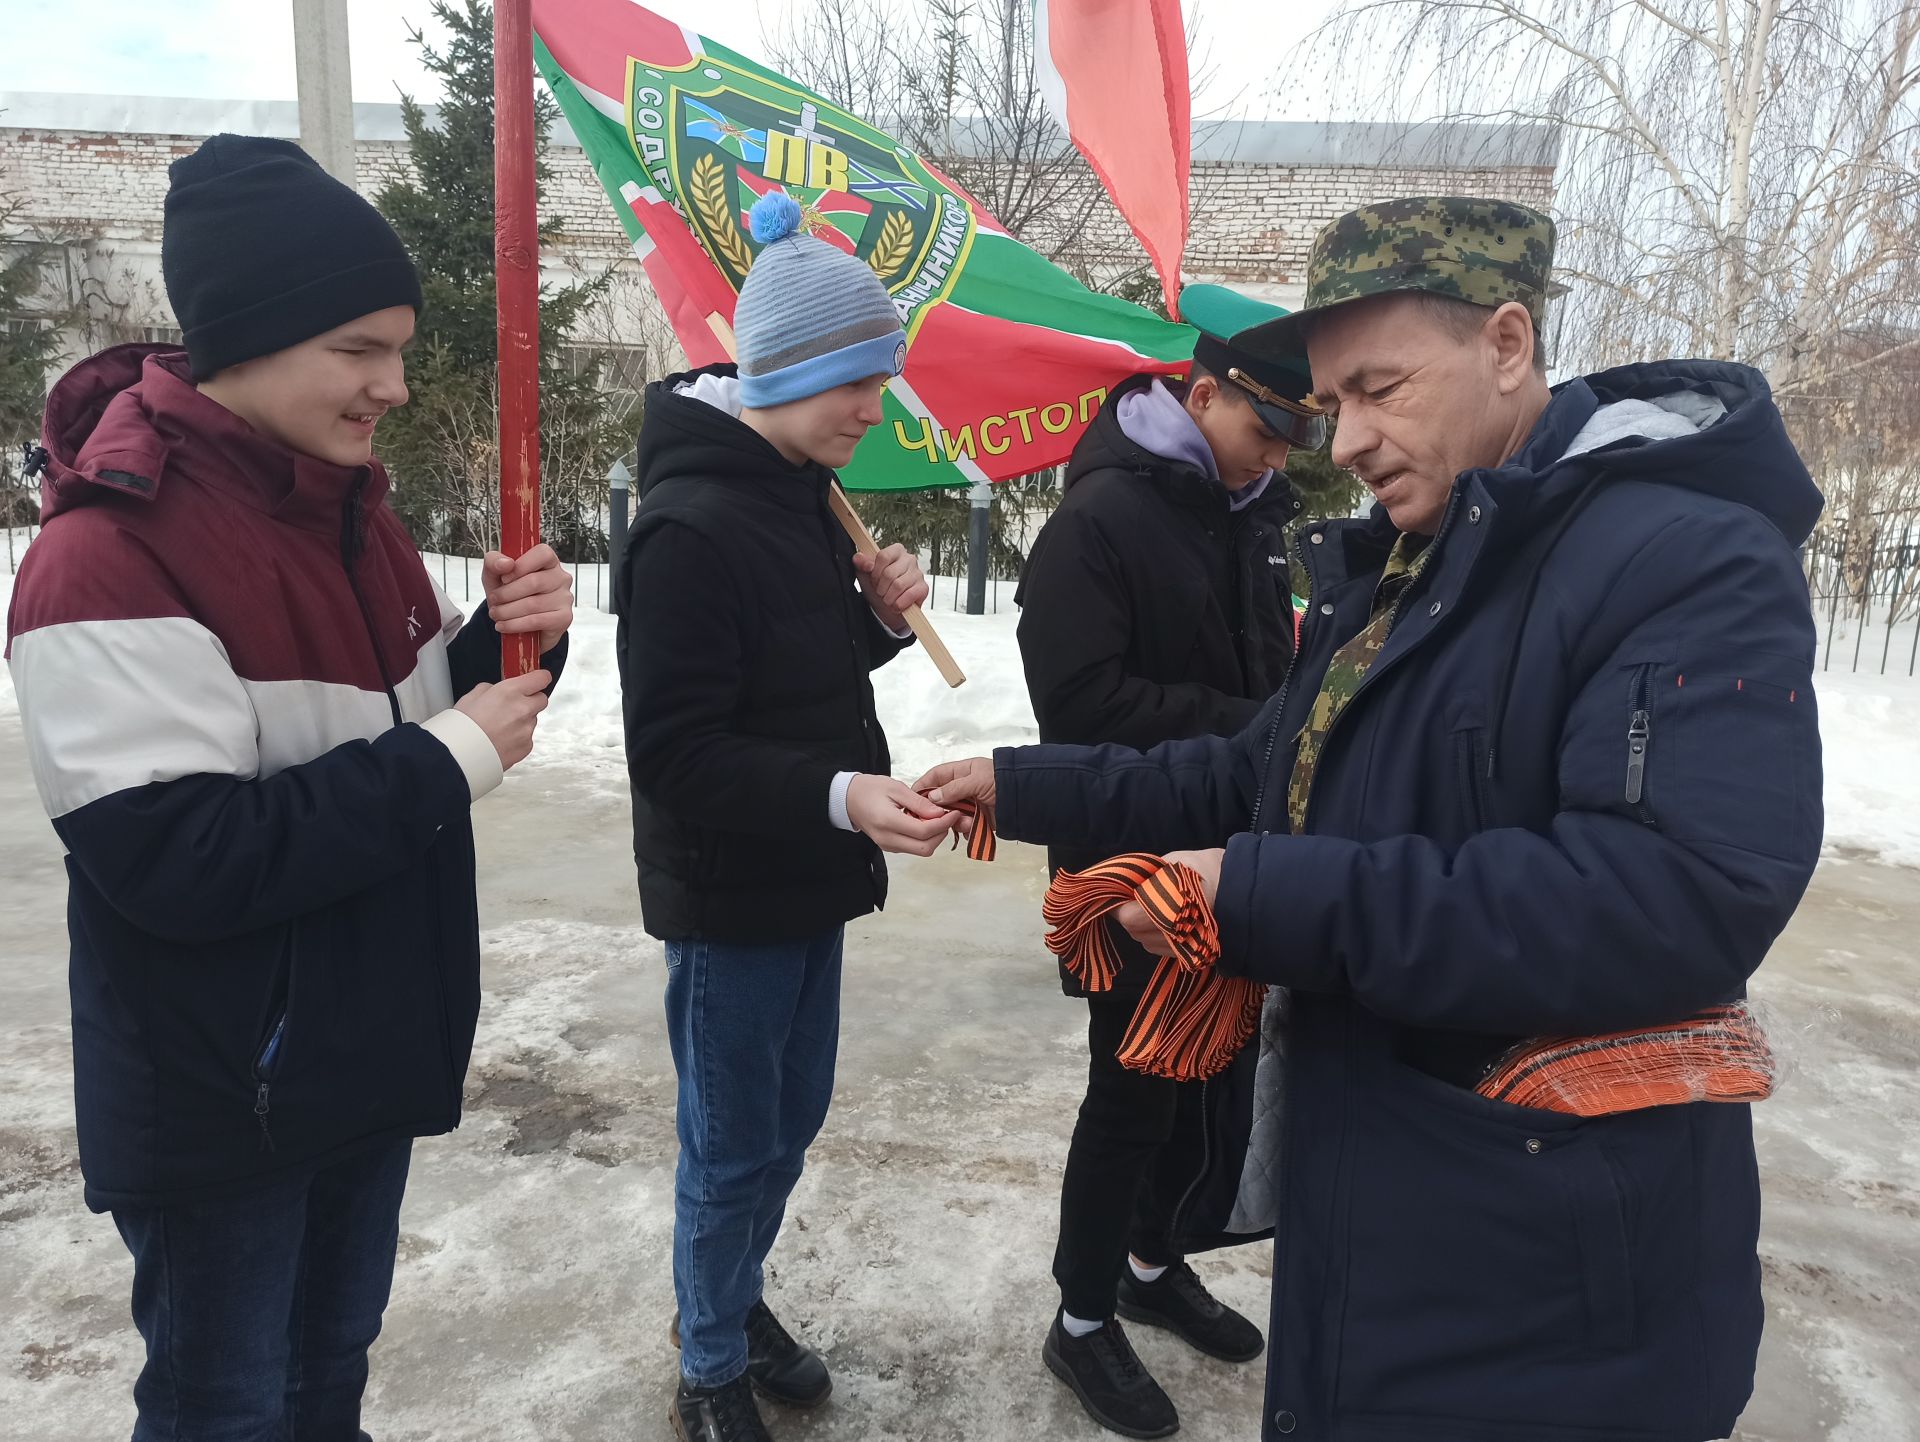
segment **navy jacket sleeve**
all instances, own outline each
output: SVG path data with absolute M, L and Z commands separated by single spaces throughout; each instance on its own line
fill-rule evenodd
M 632 540 L 621 571 L 627 591 L 621 600 L 624 634 L 620 660 L 628 762 L 635 787 L 662 807 L 706 826 L 776 838 L 804 838 L 830 831 L 829 794 L 836 768 L 793 747 L 737 729 L 736 716 L 745 667 L 741 592 L 718 550 L 695 529 L 669 521 Z
M 1756 514 L 1729 521 L 1678 521 L 1632 563 L 1612 594 L 1641 617 L 1575 692 L 1558 741 L 1558 813 L 1544 833 L 1512 827 L 1485 831 L 1452 851 L 1417 835 L 1363 842 L 1328 836 L 1241 835 L 1228 844 L 1217 901 L 1225 969 L 1311 991 L 1350 994 L 1373 1013 L 1409 1024 L 1513 1035 L 1584 1032 L 1665 1022 L 1737 995 L 1798 903 L 1817 860 L 1821 836 L 1820 745 L 1810 672 L 1814 638 L 1801 575 L 1790 549 Z M 1645 666 L 1652 721 L 1643 810 L 1625 801 L 1625 701 L 1630 673 Z
M 1053 846 L 1104 850 L 1109 854 L 1130 850 L 1163 851 L 1219 847 L 1248 825 L 1255 797 L 1257 750 L 1263 749 L 1265 714 L 1251 728 L 1236 737 L 1207 736 L 1165 743 L 1144 753 L 1121 746 L 1037 746 L 995 751 L 996 827 L 1007 838 Z
M 1147 580 L 1128 576 L 1095 517 L 1080 508 L 1057 511 L 1042 530 L 1023 577 L 1018 635 L 1030 697 L 1043 737 L 1145 748 L 1171 737 L 1233 734 L 1252 722 L 1262 703 L 1195 682 L 1160 684 L 1127 671 L 1127 658 L 1134 625 L 1135 590 Z
M 491 618 L 487 604 L 483 601 L 470 617 L 448 640 L 447 650 L 454 697 L 457 701 L 478 685 L 498 682 L 502 675 L 501 639 Z M 555 646 L 541 655 L 540 665 L 551 673 L 554 682 L 546 689 L 550 695 L 557 684 L 567 658 L 570 635 L 563 634 Z

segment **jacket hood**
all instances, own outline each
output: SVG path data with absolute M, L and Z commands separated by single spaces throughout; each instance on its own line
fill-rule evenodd
M 176 347 L 134 344 L 111 348 L 75 365 L 51 389 L 44 415 L 41 445 L 48 455 L 42 487 L 42 520 L 115 496 L 154 501 L 163 486 L 187 482 L 220 491 L 289 522 L 314 529 L 338 528 L 343 502 L 357 483 L 366 507 L 379 503 L 389 484 L 380 464 L 346 467 L 298 453 L 262 434 L 192 385 L 186 352 Z
M 1590 467 L 1561 464 L 1571 450 L 1592 457 L 1610 476 L 1675 486 L 1744 505 L 1762 514 L 1796 548 L 1808 538 L 1825 502 L 1789 438 L 1764 376 L 1753 368 L 1721 361 L 1666 361 L 1618 367 L 1562 384 L 1519 453 L 1488 476 L 1494 489 L 1536 488 L 1550 505 L 1565 501 L 1560 491 L 1584 489 L 1593 478 Z
M 644 413 L 637 445 L 638 493 L 642 498 L 666 480 L 690 478 L 723 483 L 766 485 L 770 482 L 801 481 L 806 485 L 790 487 L 796 499 L 811 507 L 815 489 L 824 489 L 833 473 L 813 463 L 797 466 L 785 458 L 768 440 L 739 420 L 737 368 L 730 364 L 671 375 L 646 386 Z
M 1173 499 L 1189 505 L 1213 505 L 1226 510 L 1232 495 L 1223 484 L 1185 461 L 1164 457 L 1142 446 L 1126 433 L 1118 420 L 1119 404 L 1124 397 L 1147 389 L 1164 378 L 1153 374 L 1138 374 L 1114 386 L 1068 460 L 1063 490 L 1069 490 L 1094 471 L 1116 469 L 1138 473 L 1161 485 Z M 1262 495 L 1252 501 L 1248 509 L 1265 512 L 1270 506 L 1284 512 L 1283 521 L 1303 508 L 1284 472 L 1276 472 Z

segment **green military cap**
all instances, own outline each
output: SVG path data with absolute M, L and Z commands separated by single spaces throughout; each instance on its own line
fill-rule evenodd
M 1199 330 L 1193 358 L 1209 371 L 1243 391 L 1267 426 L 1294 446 L 1308 450 L 1317 449 L 1325 440 L 1325 419 L 1311 398 L 1311 380 L 1303 357 L 1276 358 L 1241 344 L 1241 338 L 1287 317 L 1288 311 L 1221 286 L 1197 283 L 1183 287 L 1179 297 L 1182 319 Z
M 1512 201 L 1468 197 L 1420 197 L 1390 200 L 1355 209 L 1329 223 L 1317 235 L 1310 254 L 1305 304 L 1301 310 L 1270 321 L 1244 337 L 1244 343 L 1277 360 L 1304 357 L 1300 319 L 1351 301 L 1382 294 L 1413 291 L 1452 297 L 1489 307 L 1517 301 L 1529 310 L 1537 335 L 1543 331 L 1556 235 L 1554 223 L 1544 214 Z

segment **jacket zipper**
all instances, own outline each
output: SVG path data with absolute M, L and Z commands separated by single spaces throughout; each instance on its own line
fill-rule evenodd
M 253 1067 L 253 1073 L 256 1083 L 254 1111 L 261 1135 L 260 1149 L 270 1151 L 275 1149 L 268 1122 L 270 1107 L 270 1086 L 269 1075 L 282 1041 L 288 1015 L 283 1009 L 265 1045 L 258 1054 Z
M 842 583 L 843 612 L 855 672 L 854 705 L 861 728 L 865 768 L 871 768 L 878 760 L 867 706 L 863 697 L 862 682 L 870 689 L 870 673 L 862 669 L 859 632 L 864 623 L 859 609 L 865 605 L 864 594 L 858 587 L 859 577 L 856 570 L 840 573 L 836 541 L 838 528 L 823 494 L 818 516 L 827 545 L 829 563 Z
M 1480 761 L 1477 740 L 1485 734 L 1481 730 L 1458 732 L 1458 744 L 1461 781 L 1465 789 L 1465 799 L 1470 809 L 1470 834 L 1476 834 L 1491 828 L 1491 810 L 1485 768 Z
M 393 681 L 370 609 L 358 583 L 356 568 L 361 549 L 363 521 L 363 492 L 366 481 L 364 475 L 355 481 L 343 511 L 341 542 L 342 563 L 369 639 L 389 704 L 393 725 L 397 727 L 404 723 Z
M 865 771 L 878 763 L 878 744 L 874 734 L 874 716 L 870 714 L 872 690 L 871 673 L 863 664 L 860 645 L 860 632 L 866 621 L 860 612 L 866 605 L 863 592 L 858 589 L 858 573 L 850 566 L 846 574 L 839 571 L 837 536 L 841 533 L 828 501 L 826 489 L 821 489 L 817 513 L 827 546 L 829 563 L 842 582 L 843 616 L 847 625 L 854 672 L 853 700 L 860 727 Z M 868 875 L 877 903 L 885 857 L 874 847 L 868 854 Z
M 1258 834 L 1266 787 L 1290 684 L 1306 639 L 1304 624 L 1279 687 L 1272 720 L 1268 728 L 1262 763 L 1256 785 L 1256 794 L 1248 829 L 1251 834 Z M 1314 588 L 1312 565 L 1301 545 L 1299 528 L 1295 527 L 1289 535 L 1288 550 L 1299 562 L 1306 580 L 1308 594 L 1305 598 L 1310 610 Z
M 449 1011 L 450 998 L 444 956 L 439 956 L 435 968 L 449 1091 L 448 1125 L 457 1127 L 460 1114 L 462 1074 L 456 1067 L 453 1059 L 452 1026 Z M 444 918 L 436 874 L 429 891 L 434 912 L 433 935 L 437 937 L 444 935 Z M 428 854 L 437 864 L 438 852 L 437 847 Z
M 341 542 L 342 563 L 363 621 L 388 701 L 393 725 L 397 728 L 403 724 L 403 715 L 395 687 L 370 609 L 358 582 L 356 571 L 363 537 L 364 519 L 363 494 L 366 481 L 364 475 L 355 481 L 343 511 Z M 443 957 L 436 968 L 444 1048 L 446 1053 L 450 1095 L 449 1123 L 457 1124 L 460 1105 L 460 1082 L 453 1077 L 452 1028 L 447 1012 L 449 998 Z M 262 1115 L 263 1131 L 266 1088 L 263 1082 L 256 1103 L 256 1113 Z M 433 896 L 436 913 L 434 935 L 442 934 L 438 914 L 439 899 L 436 891 Z
M 1648 700 L 1648 685 L 1651 666 L 1643 665 L 1636 669 L 1630 696 L 1630 721 L 1627 736 L 1628 746 L 1626 779 L 1624 799 L 1632 807 L 1635 818 L 1650 827 L 1656 824 L 1651 809 L 1644 800 L 1644 773 L 1651 737 L 1651 718 Z
M 265 1040 L 257 1049 L 250 1069 L 255 1086 L 253 1111 L 261 1134 L 260 1149 L 275 1150 L 268 1123 L 271 1079 L 290 1014 L 292 975 L 297 950 L 291 929 L 286 940 L 283 962 L 276 974 L 269 1013 L 275 1018 Z

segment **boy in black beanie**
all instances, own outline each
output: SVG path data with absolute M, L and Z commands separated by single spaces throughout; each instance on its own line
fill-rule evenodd
M 43 531 L 26 554 L 13 595 L 8 652 L 37 787 L 68 852 L 76 1112 L 87 1204 L 112 1216 L 135 1261 L 132 1310 L 148 1352 L 135 1389 L 135 1442 L 355 1442 L 371 1344 L 388 1298 L 411 1141 L 455 1126 L 480 997 L 471 805 L 527 754 L 571 617 L 570 581 L 549 547 L 485 560 L 487 603 L 469 621 L 438 592 L 385 498 L 389 478 L 370 452 L 379 416 L 407 399 L 401 354 L 421 306 L 419 280 L 397 237 L 370 205 L 286 141 L 221 134 L 171 167 L 162 266 L 186 347 L 120 346 L 81 362 L 50 393 L 43 429 Z M 538 633 L 546 670 L 502 680 L 500 632 Z

